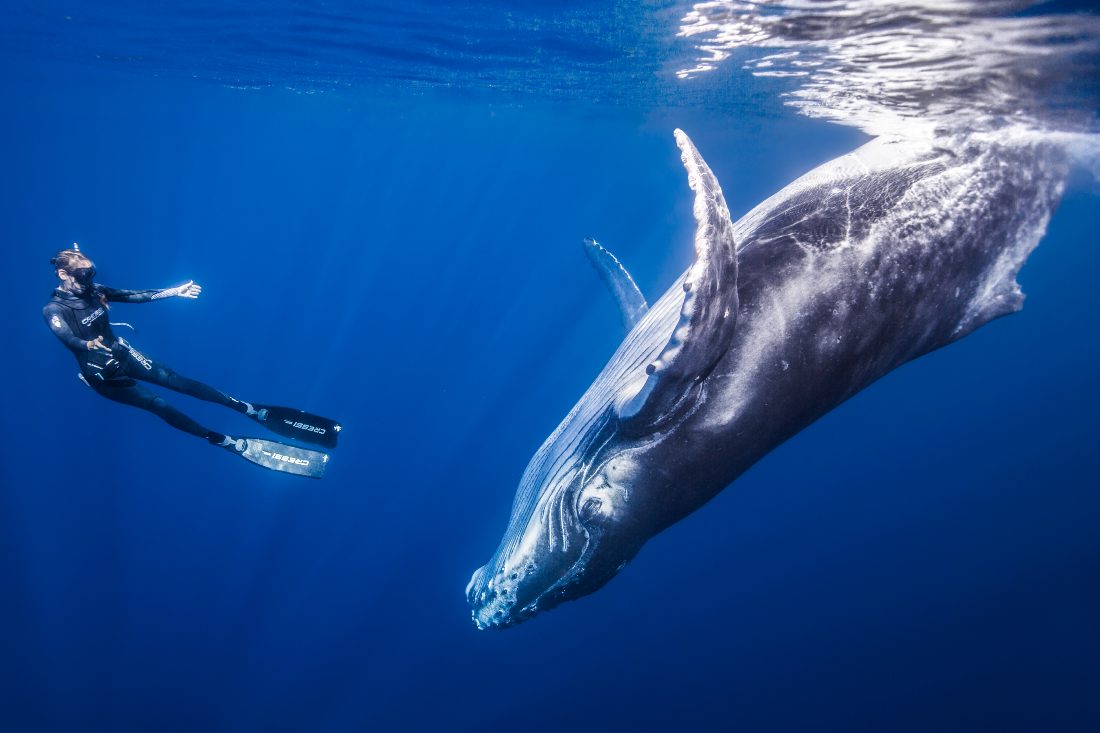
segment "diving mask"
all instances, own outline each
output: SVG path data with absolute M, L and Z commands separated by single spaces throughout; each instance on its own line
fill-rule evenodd
M 97 272 L 95 266 L 91 267 L 75 268 L 71 270 L 71 275 L 74 281 L 81 285 L 87 285 L 92 283 Z

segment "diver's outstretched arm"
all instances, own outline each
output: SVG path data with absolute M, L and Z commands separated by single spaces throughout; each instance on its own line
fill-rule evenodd
M 180 297 L 192 299 L 197 298 L 203 288 L 192 281 L 177 287 L 157 290 L 128 290 L 112 288 L 100 285 L 96 286 L 98 292 L 105 296 L 108 301 L 113 302 L 138 303 L 145 303 L 170 297 Z

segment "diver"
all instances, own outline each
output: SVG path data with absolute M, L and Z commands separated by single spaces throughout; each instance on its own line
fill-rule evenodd
M 178 287 L 160 290 L 119 290 L 95 283 L 96 268 L 74 243 L 73 248 L 60 251 L 50 261 L 60 282 L 43 311 L 46 322 L 57 337 L 74 353 L 80 366 L 79 378 L 104 398 L 152 412 L 175 428 L 201 438 L 259 465 L 276 470 L 321 478 L 329 456 L 321 452 L 254 438 L 236 438 L 206 429 L 136 381 L 146 382 L 206 401 L 224 405 L 248 417 L 281 436 L 334 449 L 341 426 L 333 421 L 290 408 L 254 404 L 237 400 L 207 385 L 181 376 L 160 362 L 138 351 L 124 339 L 116 337 L 110 326 L 128 324 L 108 322 L 109 302 L 146 303 L 172 297 L 197 299 L 202 289 L 192 281 Z

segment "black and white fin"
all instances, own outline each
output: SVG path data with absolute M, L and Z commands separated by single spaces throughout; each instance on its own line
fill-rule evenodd
M 647 378 L 637 393 L 618 402 L 618 414 L 625 427 L 634 432 L 645 432 L 657 428 L 678 414 L 698 393 L 698 387 L 726 353 L 734 334 L 738 309 L 736 244 L 728 208 L 717 180 L 687 135 L 677 128 L 675 135 L 688 176 L 689 187 L 695 192 L 694 214 L 696 221 L 695 247 L 696 259 L 686 275 L 683 286 L 685 294 L 678 322 L 667 344 L 656 359 L 646 367 Z
M 648 306 L 641 292 L 629 274 L 618 260 L 608 251 L 592 238 L 586 238 L 583 244 L 586 255 L 611 293 L 619 307 L 623 326 L 628 334 L 648 311 Z
M 226 435 L 221 442 L 214 444 L 257 465 L 276 471 L 314 478 L 323 478 L 328 460 L 328 455 L 324 453 L 281 443 L 254 438 L 236 438 Z
M 330 449 L 335 448 L 342 426 L 336 421 L 292 408 L 248 403 L 243 403 L 247 408 L 246 415 L 278 435 L 294 440 L 319 445 Z

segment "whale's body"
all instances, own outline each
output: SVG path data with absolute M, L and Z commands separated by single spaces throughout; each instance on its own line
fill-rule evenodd
M 521 480 L 506 533 L 492 561 L 474 573 L 466 592 L 480 629 L 510 626 L 566 601 L 595 591 L 615 575 L 649 538 L 699 508 L 779 444 L 896 367 L 961 338 L 983 324 L 1023 307 L 1016 274 L 1040 239 L 1061 192 L 1068 162 L 1057 148 L 1040 142 L 967 139 L 951 143 L 874 141 L 801 177 L 732 225 L 717 183 L 687 137 L 677 132 L 696 198 L 698 261 L 648 310 L 624 306 L 624 323 L 634 325 L 602 373 L 532 459 Z M 618 262 L 608 256 L 604 280 L 613 280 Z

